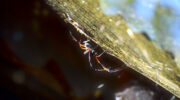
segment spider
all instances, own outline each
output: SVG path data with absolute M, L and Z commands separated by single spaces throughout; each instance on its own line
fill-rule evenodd
M 88 53 L 88 57 L 91 69 L 95 70 L 96 71 L 104 71 L 112 73 L 115 72 L 120 71 L 118 69 L 112 70 L 111 70 L 107 67 L 103 65 L 99 59 L 105 52 L 104 51 L 100 54 L 99 54 L 94 50 L 95 48 L 94 49 L 90 43 L 89 44 L 90 40 L 89 39 L 85 41 L 81 41 L 81 38 L 79 41 L 73 36 L 71 31 L 70 30 L 70 35 L 74 41 L 78 43 L 79 47 L 83 50 L 84 50 L 84 55 L 87 55 Z M 101 67 L 103 69 L 95 69 L 92 64 L 91 61 L 91 56 L 94 56 L 96 61 L 97 61 L 97 62 Z

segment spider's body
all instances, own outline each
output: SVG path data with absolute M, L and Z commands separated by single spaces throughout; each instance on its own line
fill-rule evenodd
M 97 51 L 96 53 L 92 45 L 89 43 L 91 41 L 89 39 L 85 41 L 81 42 L 81 40 L 78 41 L 72 34 L 70 31 L 70 34 L 74 41 L 78 43 L 80 48 L 83 50 L 84 50 L 84 55 L 88 54 L 89 61 L 91 69 L 95 70 L 96 71 L 105 71 L 109 72 L 109 69 L 104 66 L 100 61 L 98 58 L 104 53 L 104 52 L 99 55 L 98 56 Z M 91 56 L 94 56 L 97 62 L 97 63 L 101 65 L 102 69 L 97 69 L 92 66 L 91 60 Z
M 110 70 L 109 68 L 103 65 L 99 59 L 99 57 L 101 57 L 105 52 L 100 53 L 102 54 L 98 54 L 90 43 L 90 40 L 89 39 L 85 41 L 82 42 L 80 39 L 79 41 L 72 35 L 71 31 L 70 34 L 73 40 L 78 43 L 79 47 L 83 50 L 84 50 L 84 53 L 82 54 L 87 55 L 88 53 L 88 57 L 91 69 L 95 70 L 96 71 L 104 71 L 112 73 L 116 72 L 122 70 L 120 69 Z M 93 56 L 97 62 L 101 67 L 103 69 L 100 69 L 94 68 L 91 62 L 91 56 Z

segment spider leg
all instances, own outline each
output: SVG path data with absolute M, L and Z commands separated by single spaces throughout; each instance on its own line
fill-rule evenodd
M 109 71 L 111 72 L 109 73 L 113 73 L 118 72 L 124 69 L 122 68 L 117 68 Z
M 95 57 L 97 57 L 98 58 L 102 56 L 105 52 L 104 50 L 102 53 Z
M 69 31 L 70 35 L 75 42 L 78 42 L 79 47 L 83 50 L 86 50 L 87 52 L 87 49 L 90 49 L 81 43 L 81 38 L 79 41 L 73 36 L 71 31 Z
M 96 56 L 95 57 L 95 58 L 98 64 L 100 64 L 104 71 L 110 72 L 110 69 L 109 69 L 102 64 L 98 58 L 100 57 Z
M 104 50 L 102 53 L 96 56 L 95 57 L 97 62 L 100 64 L 103 69 L 104 70 L 110 73 L 114 73 L 122 70 L 125 68 L 119 68 L 113 69 L 109 69 L 101 63 L 99 59 L 98 58 L 102 56 L 105 52 Z M 123 64 L 123 66 L 124 66 L 124 65 Z
M 95 69 L 92 64 L 91 59 L 91 53 L 89 51 L 88 56 L 89 62 L 90 64 L 90 68 L 95 71 L 104 71 L 104 69 Z
M 89 51 L 88 56 L 90 67 L 93 71 L 94 70 L 94 66 L 93 68 L 91 61 L 91 56 Z
M 96 60 L 98 64 L 100 64 L 104 71 L 110 72 L 110 69 L 109 69 L 102 64 L 98 58 L 102 56 L 105 52 L 104 50 L 102 53 L 96 56 L 95 57 Z
M 71 31 L 69 31 L 70 35 L 75 42 L 78 42 L 76 38 L 73 36 Z

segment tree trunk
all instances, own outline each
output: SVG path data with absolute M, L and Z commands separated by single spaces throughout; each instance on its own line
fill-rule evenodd
M 72 24 L 76 28 L 79 33 L 84 35 L 102 47 L 102 49 L 111 55 L 123 61 L 126 65 L 145 76 L 166 89 L 178 97 L 180 97 L 180 71 L 172 57 L 160 48 L 156 46 L 142 34 L 133 32 L 128 26 L 121 15 L 113 16 L 108 16 L 103 13 L 100 9 L 98 0 L 47 0 L 48 4 L 63 18 L 64 18 L 65 22 Z

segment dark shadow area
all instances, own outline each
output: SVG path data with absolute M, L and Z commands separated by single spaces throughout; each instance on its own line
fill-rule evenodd
M 109 73 L 104 71 L 100 72 L 95 71 L 90 68 L 90 64 L 88 59 L 88 55 L 84 55 L 82 51 L 76 42 L 74 42 L 69 34 L 69 31 L 72 31 L 77 39 L 84 41 L 88 39 L 82 35 L 78 34 L 74 28 L 70 25 L 64 23 L 63 19 L 60 19 L 56 12 L 51 9 L 44 1 L 36 0 L 7 0 L 2 2 L 1 8 L 2 12 L 0 30 L 0 95 L 0 99 L 11 100 L 122 100 L 117 98 L 115 94 L 122 92 L 127 89 L 131 91 L 131 87 L 139 87 L 137 88 L 133 88 L 131 93 L 133 93 L 132 97 L 143 90 L 143 94 L 140 95 L 141 100 L 145 100 L 141 98 L 153 98 L 147 100 L 171 100 L 173 95 L 151 81 L 129 68 L 121 61 L 106 53 L 103 54 L 99 59 L 101 63 L 111 69 L 118 69 L 120 70 L 114 73 Z M 100 55 L 103 51 L 101 48 L 91 41 L 89 43 L 95 48 L 94 50 Z M 92 65 L 96 68 L 101 68 L 93 56 L 92 57 Z M 117 94 L 121 96 L 119 97 L 126 98 L 129 92 L 127 92 L 127 94 Z M 172 100 L 178 100 L 177 98 Z

